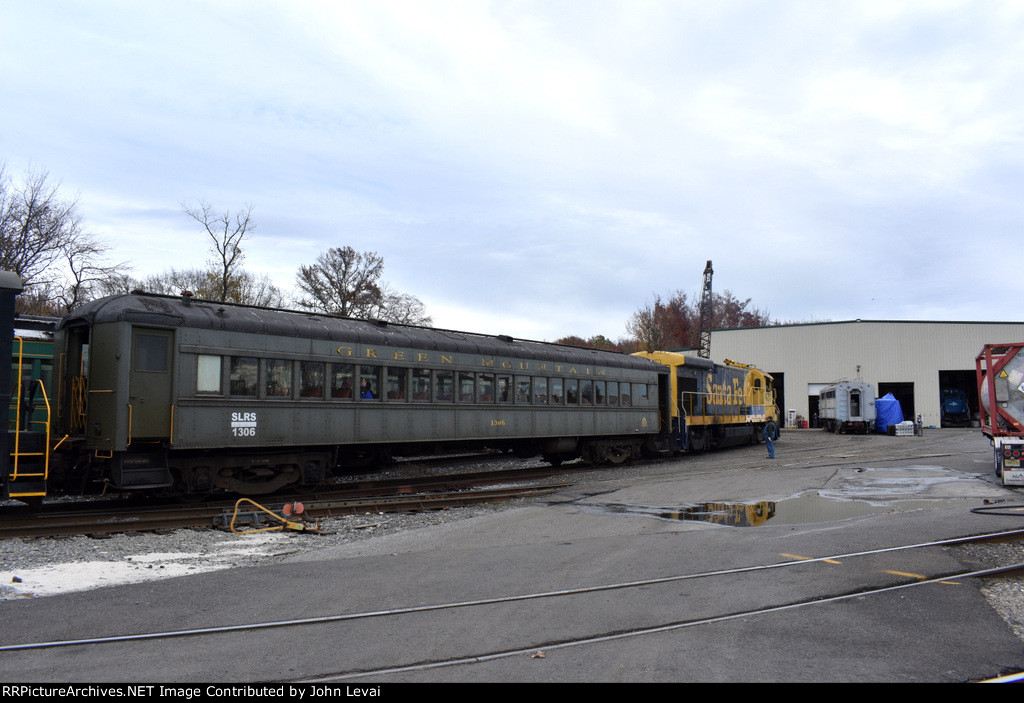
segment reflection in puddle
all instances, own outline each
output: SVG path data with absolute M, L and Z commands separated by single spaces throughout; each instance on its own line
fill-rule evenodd
M 584 503 L 579 506 L 584 509 L 606 513 L 639 514 L 662 519 L 706 522 L 734 526 L 752 526 L 761 524 L 774 515 L 775 502 L 762 501 L 755 504 L 703 503 L 673 508 L 617 504 L 598 504 Z
M 675 511 L 665 512 L 659 516 L 669 519 L 697 521 L 743 527 L 760 525 L 770 518 L 775 514 L 775 502 L 763 501 L 753 504 L 705 503 Z
M 837 470 L 823 486 L 778 501 L 689 503 L 678 506 L 656 506 L 621 504 L 597 504 L 585 501 L 578 504 L 581 509 L 605 513 L 634 514 L 663 519 L 705 522 L 729 526 L 788 525 L 835 521 L 858 517 L 916 510 L 948 508 L 955 503 L 963 506 L 964 500 L 974 505 L 978 498 L 988 494 L 986 483 L 978 481 L 977 475 L 966 474 L 939 466 L 914 466 L 896 467 L 847 467 Z
M 841 500 L 822 496 L 813 491 L 779 501 L 762 501 L 754 503 L 734 503 L 714 502 L 691 504 L 678 507 L 658 507 L 634 505 L 581 503 L 580 508 L 606 513 L 643 515 L 662 519 L 703 522 L 738 527 L 756 526 L 768 523 L 775 525 L 786 525 L 833 521 L 862 516 L 942 507 L 948 504 L 949 500 L 901 500 L 884 503 L 872 503 L 856 500 Z

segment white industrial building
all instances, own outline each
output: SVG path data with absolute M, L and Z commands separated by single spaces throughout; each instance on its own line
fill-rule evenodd
M 861 380 L 872 385 L 878 398 L 891 393 L 901 402 L 904 418 L 911 419 L 920 413 L 926 426 L 940 427 L 941 389 L 956 388 L 966 391 L 973 411 L 977 412 L 975 360 L 985 344 L 1024 342 L 1024 322 L 939 322 L 854 320 L 850 321 L 785 325 L 713 331 L 711 335 L 711 357 L 718 363 L 726 359 L 754 365 L 774 376 L 778 402 L 784 418 L 794 414 L 811 421 L 816 415 L 818 391 L 822 388 L 840 380 Z

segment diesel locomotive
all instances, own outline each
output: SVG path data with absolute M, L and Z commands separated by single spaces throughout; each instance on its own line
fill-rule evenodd
M 265 494 L 290 486 L 315 486 L 336 473 L 404 456 L 477 448 L 505 450 L 522 457 L 539 456 L 553 464 L 580 457 L 589 462 L 619 463 L 645 455 L 758 441 L 765 419 L 776 416 L 769 376 L 748 366 L 723 366 L 689 357 L 634 355 L 487 335 L 199 300 L 190 295 L 168 296 L 137 292 L 89 302 L 59 321 L 54 332 L 52 377 L 41 392 L 49 411 L 44 430 L 9 430 L 11 465 L 2 471 L 3 497 L 35 498 L 68 486 L 104 485 L 119 490 L 191 495 L 225 491 L 249 495 Z

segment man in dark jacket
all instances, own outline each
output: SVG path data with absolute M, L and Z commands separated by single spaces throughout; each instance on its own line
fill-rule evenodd
M 764 437 L 768 452 L 768 457 L 774 459 L 774 439 L 776 436 L 777 430 L 777 426 L 774 420 L 770 419 L 766 424 L 764 428 Z

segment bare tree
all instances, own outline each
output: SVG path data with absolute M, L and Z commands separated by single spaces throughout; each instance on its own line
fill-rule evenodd
M 135 290 L 140 290 L 144 288 L 144 283 L 126 272 L 116 271 L 96 283 L 96 292 L 101 296 L 106 296 L 129 293 Z
M 182 202 L 183 212 L 201 224 L 211 239 L 217 257 L 209 262 L 212 270 L 216 271 L 216 293 L 209 297 L 221 301 L 229 301 L 234 277 L 238 276 L 244 256 L 241 246 L 242 239 L 257 226 L 252 219 L 253 205 L 248 204 L 232 217 L 230 211 L 226 211 L 222 214 L 217 214 L 210 203 L 201 199 L 196 207 Z
M 667 301 L 655 294 L 653 304 L 637 310 L 627 323 L 627 330 L 636 340 L 639 345 L 647 351 L 692 348 L 699 346 L 700 311 L 698 301 L 688 303 L 686 293 L 678 290 Z M 755 308 L 750 310 L 751 299 L 739 300 L 727 289 L 723 294 L 714 293 L 712 327 L 726 329 L 773 325 L 767 311 Z
M 185 291 L 189 291 L 201 298 L 212 298 L 211 292 L 207 289 L 214 279 L 211 271 L 196 268 L 179 270 L 171 268 L 161 273 L 150 275 L 140 282 L 139 288 L 148 292 L 169 295 L 178 295 Z
M 381 289 L 382 294 L 380 302 L 369 311 L 368 317 L 401 324 L 420 325 L 429 326 L 432 322 L 432 318 L 426 314 L 425 306 L 416 296 L 395 291 L 385 283 Z
M 104 263 L 102 258 L 108 248 L 106 244 L 88 235 L 79 233 L 64 251 L 64 264 L 68 273 L 66 283 L 53 295 L 65 312 L 69 312 L 81 304 L 102 294 L 107 280 L 124 268 L 125 263 L 110 264 Z
M 384 265 L 383 258 L 375 252 L 357 252 L 351 246 L 327 249 L 319 255 L 312 266 L 300 266 L 296 279 L 298 288 L 305 295 L 295 301 L 298 306 L 306 309 L 351 317 L 380 319 L 398 323 L 429 325 L 431 321 L 422 302 L 415 296 L 396 291 L 380 281 Z
M 27 173 L 22 184 L 15 184 L 6 173 L 5 164 L 0 163 L 0 268 L 17 273 L 25 287 L 56 281 L 56 270 L 54 266 L 82 233 L 82 226 L 77 200 L 67 201 L 61 199 L 58 194 L 59 184 L 50 183 L 48 173 L 41 171 Z
M 647 352 L 665 349 L 668 336 L 664 324 L 664 317 L 661 313 L 663 307 L 659 296 L 655 296 L 654 304 L 636 311 L 627 323 L 627 331 L 636 338 L 639 345 Z
M 253 305 L 265 307 L 282 307 L 284 303 L 284 297 L 280 289 L 275 286 L 267 275 L 257 276 L 247 271 L 240 271 L 236 276 L 234 282 L 236 284 L 228 301 L 248 305 Z
M 5 171 L 5 165 L 0 162 L 0 268 L 16 272 L 29 293 L 18 300 L 18 311 L 27 312 L 30 307 L 39 314 L 65 314 L 93 296 L 104 279 L 114 274 L 124 264 L 107 264 L 102 260 L 109 246 L 86 230 L 78 210 L 78 200 L 63 200 L 59 195 L 59 184 L 52 183 L 45 171 L 27 172 L 22 184 L 15 184 Z
M 351 317 L 368 317 L 382 305 L 382 291 L 378 282 L 383 272 L 384 259 L 375 252 L 357 252 L 351 247 L 332 248 L 320 254 L 312 266 L 300 266 L 296 280 L 298 288 L 306 296 L 296 300 L 299 306 L 308 309 Z

